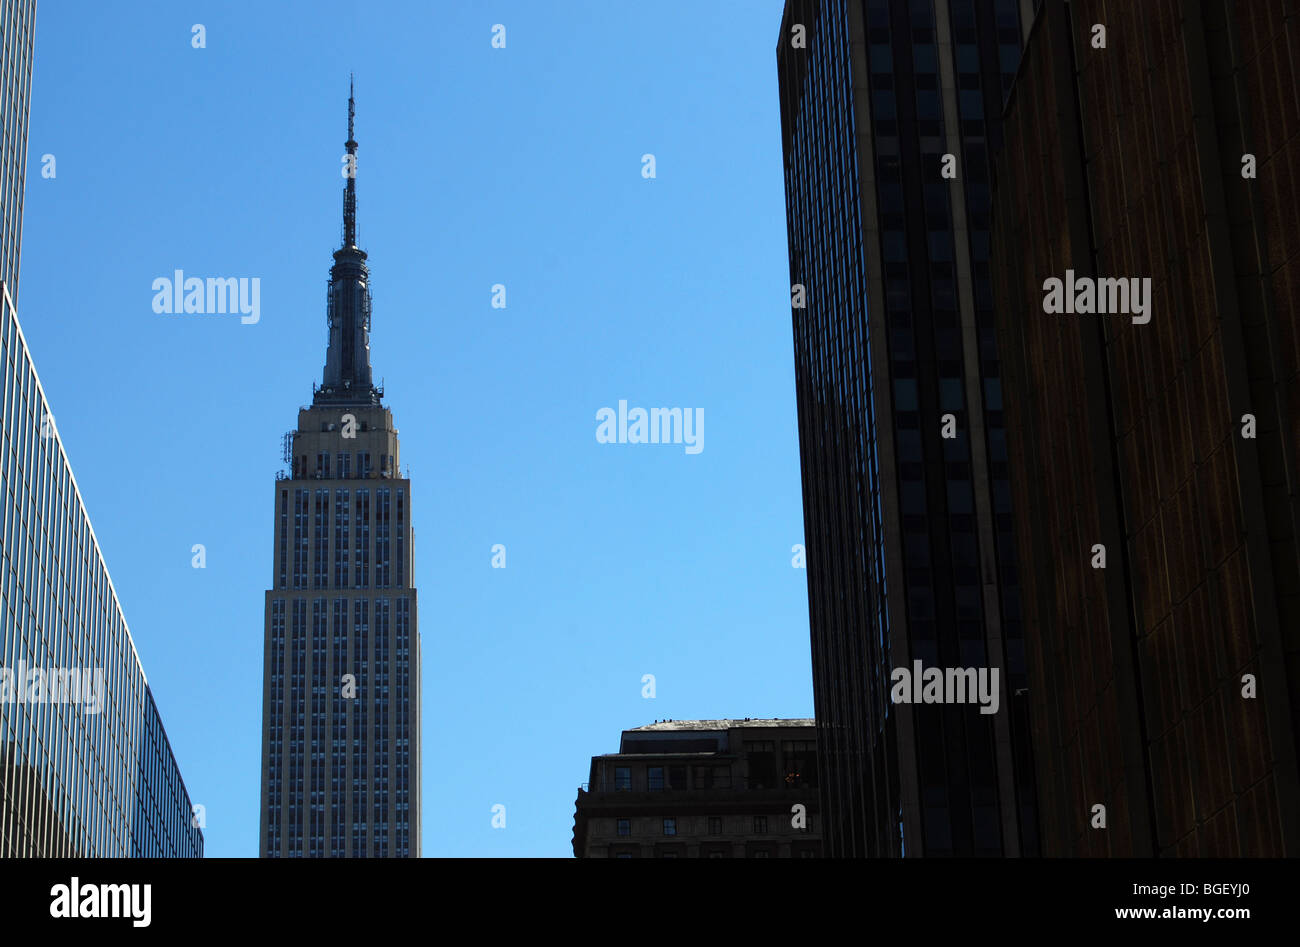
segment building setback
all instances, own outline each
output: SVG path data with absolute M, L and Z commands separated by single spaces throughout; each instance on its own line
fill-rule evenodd
M 816 728 L 810 719 L 664 721 L 623 732 L 618 753 L 592 757 L 589 783 L 578 791 L 573 846 L 575 857 L 634 858 L 820 857 L 821 853 L 816 754 Z
M 369 351 L 371 303 L 366 253 L 357 247 L 355 174 L 345 184 L 343 246 L 333 254 L 327 305 L 328 346 L 322 384 L 314 387 L 313 404 L 299 410 L 297 429 L 286 436 L 285 459 L 292 469 L 277 476 L 274 492 L 273 578 L 265 600 L 264 698 L 260 851 L 262 857 L 420 857 L 420 644 L 413 573 L 414 551 L 410 481 L 400 476 L 398 432 L 372 378 Z M 354 103 L 350 95 L 347 152 L 355 158 Z
M 988 267 L 989 155 L 1000 144 L 1000 115 L 1033 10 L 1028 0 L 788 0 L 777 45 L 813 671 L 828 856 L 1031 855 L 1038 850 L 1019 585 L 1013 535 L 998 352 Z M 892 704 L 891 673 L 918 660 L 926 667 L 999 669 L 999 712 L 985 715 L 971 705 Z
M 1005 148 L 996 165 L 993 254 L 1015 507 L 1035 513 L 1017 520 L 1044 855 L 1294 856 L 1300 853 L 1300 796 L 1296 765 L 1300 683 L 1300 558 L 1297 543 L 1300 406 L 1300 232 L 1296 214 L 1300 159 L 1300 20 L 1282 4 L 1215 0 L 1125 4 L 1047 0 L 1035 22 L 1004 118 Z M 1075 279 L 1150 279 L 1152 297 L 1143 316 L 1045 313 L 1045 281 L 1067 276 Z

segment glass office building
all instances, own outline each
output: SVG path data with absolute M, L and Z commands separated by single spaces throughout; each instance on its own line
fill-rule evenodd
M 292 466 L 275 480 L 272 585 L 265 598 L 264 698 L 260 851 L 262 857 L 420 857 L 420 647 L 413 576 L 414 538 L 410 481 L 400 476 L 398 431 L 372 377 L 369 349 L 371 301 L 366 253 L 356 245 L 356 177 L 345 184 L 343 246 L 334 253 L 327 296 L 328 343 L 322 384 L 315 387 L 312 404 L 299 410 L 297 429 L 286 435 L 284 460 Z M 356 155 L 350 97 L 347 152 Z
M 203 841 L 186 791 L 7 290 L 0 325 L 0 725 L 0 855 L 11 857 L 202 857 Z
M 1025 0 L 788 0 L 777 44 L 813 668 L 826 850 L 828 856 L 1015 855 L 1038 853 L 1022 632 L 995 326 L 989 276 L 989 155 L 1000 143 L 1000 117 L 1033 9 Z M 987 715 L 970 705 L 892 703 L 892 671 L 922 667 L 999 669 L 999 711 Z
M 7 287 L 16 308 L 18 297 L 18 281 L 33 52 L 36 0 L 0 0 L 0 279 Z
M 15 302 L 20 254 L 35 11 L 35 0 L 0 0 L 0 347 L 0 857 L 202 857 L 204 842 L 85 508 L 18 321 Z

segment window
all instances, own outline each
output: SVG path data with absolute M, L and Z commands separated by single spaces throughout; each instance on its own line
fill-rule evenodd
M 715 789 L 727 789 L 731 788 L 731 776 L 730 765 L 713 766 L 711 785 Z
M 753 816 L 753 833 L 759 835 L 767 834 L 768 830 L 766 816 Z
M 713 835 L 722 835 L 722 818 L 720 817 L 712 816 L 708 818 L 708 834 Z
M 770 741 L 745 741 L 744 748 L 748 765 L 748 789 L 777 789 L 776 755 L 774 743 Z
M 629 859 L 633 857 L 630 853 L 622 852 L 614 856 L 617 858 L 625 858 Z
M 687 788 L 687 768 L 684 766 L 673 766 L 669 767 L 668 772 L 669 780 L 668 784 L 670 789 L 677 791 L 685 791 Z
M 661 766 L 653 766 L 648 768 L 648 789 L 651 791 L 662 791 L 664 788 L 664 768 Z
M 665 818 L 663 821 L 663 834 L 666 836 L 674 836 L 677 834 L 676 827 L 676 818 Z
M 765 849 L 758 849 L 753 853 L 753 857 L 758 858 L 770 858 L 770 852 Z
M 715 849 L 708 850 L 707 857 L 710 858 L 718 858 L 718 859 L 726 857 L 725 852 L 721 849 Z
M 630 836 L 630 819 L 617 819 L 617 834 L 620 836 Z
M 788 788 L 815 788 L 817 784 L 815 741 L 782 741 L 782 753 L 784 765 L 784 781 Z
M 629 767 L 616 767 L 615 788 L 616 791 L 631 791 L 631 776 Z

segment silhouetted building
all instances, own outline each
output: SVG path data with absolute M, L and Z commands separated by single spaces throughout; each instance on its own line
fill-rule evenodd
M 623 732 L 618 753 L 593 757 L 589 783 L 578 791 L 573 846 L 576 857 L 635 858 L 820 857 L 821 851 L 818 810 L 816 728 L 810 719 L 664 721 Z
M 1296 765 L 1300 682 L 1300 558 L 1297 553 L 1300 411 L 1300 229 L 1296 214 L 1300 151 L 1296 18 L 1284 19 L 1284 4 L 1247 2 L 1113 3 L 1047 0 L 1035 22 L 1004 118 L 1005 148 L 996 165 L 993 261 L 1006 384 L 1008 438 L 1018 531 L 1044 855 L 1300 855 L 1300 799 Z
M 265 672 L 260 849 L 262 857 L 420 857 L 420 648 L 417 620 L 410 481 L 400 476 L 398 432 L 372 378 L 369 351 L 371 303 L 366 253 L 356 246 L 356 195 L 354 174 L 345 184 L 343 241 L 330 272 L 327 309 L 328 343 L 322 385 L 314 388 L 313 403 L 299 411 L 297 429 L 286 436 L 285 459 L 292 471 L 276 477 L 273 585 L 265 600 Z M 353 100 L 350 95 L 347 152 L 355 158 Z
M 1038 850 L 1019 585 L 1013 534 L 1000 374 L 989 272 L 989 155 L 1000 143 L 1000 115 L 1017 63 L 1032 4 L 1015 0 L 787 0 L 777 51 L 780 90 L 813 671 L 828 856 L 1033 855 Z M 997 711 L 989 714 L 967 704 L 892 703 L 893 670 L 917 667 L 997 670 Z

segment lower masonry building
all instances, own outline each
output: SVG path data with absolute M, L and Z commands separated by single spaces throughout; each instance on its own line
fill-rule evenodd
M 0 313 L 0 857 L 202 857 L 204 840 L 133 643 L 106 566 L 24 338 L 6 285 L 0 283 L 4 311 Z
M 745 719 L 665 721 L 623 732 L 618 753 L 592 757 L 589 783 L 578 791 L 573 846 L 575 857 L 634 858 L 820 857 L 815 721 L 811 719 Z

